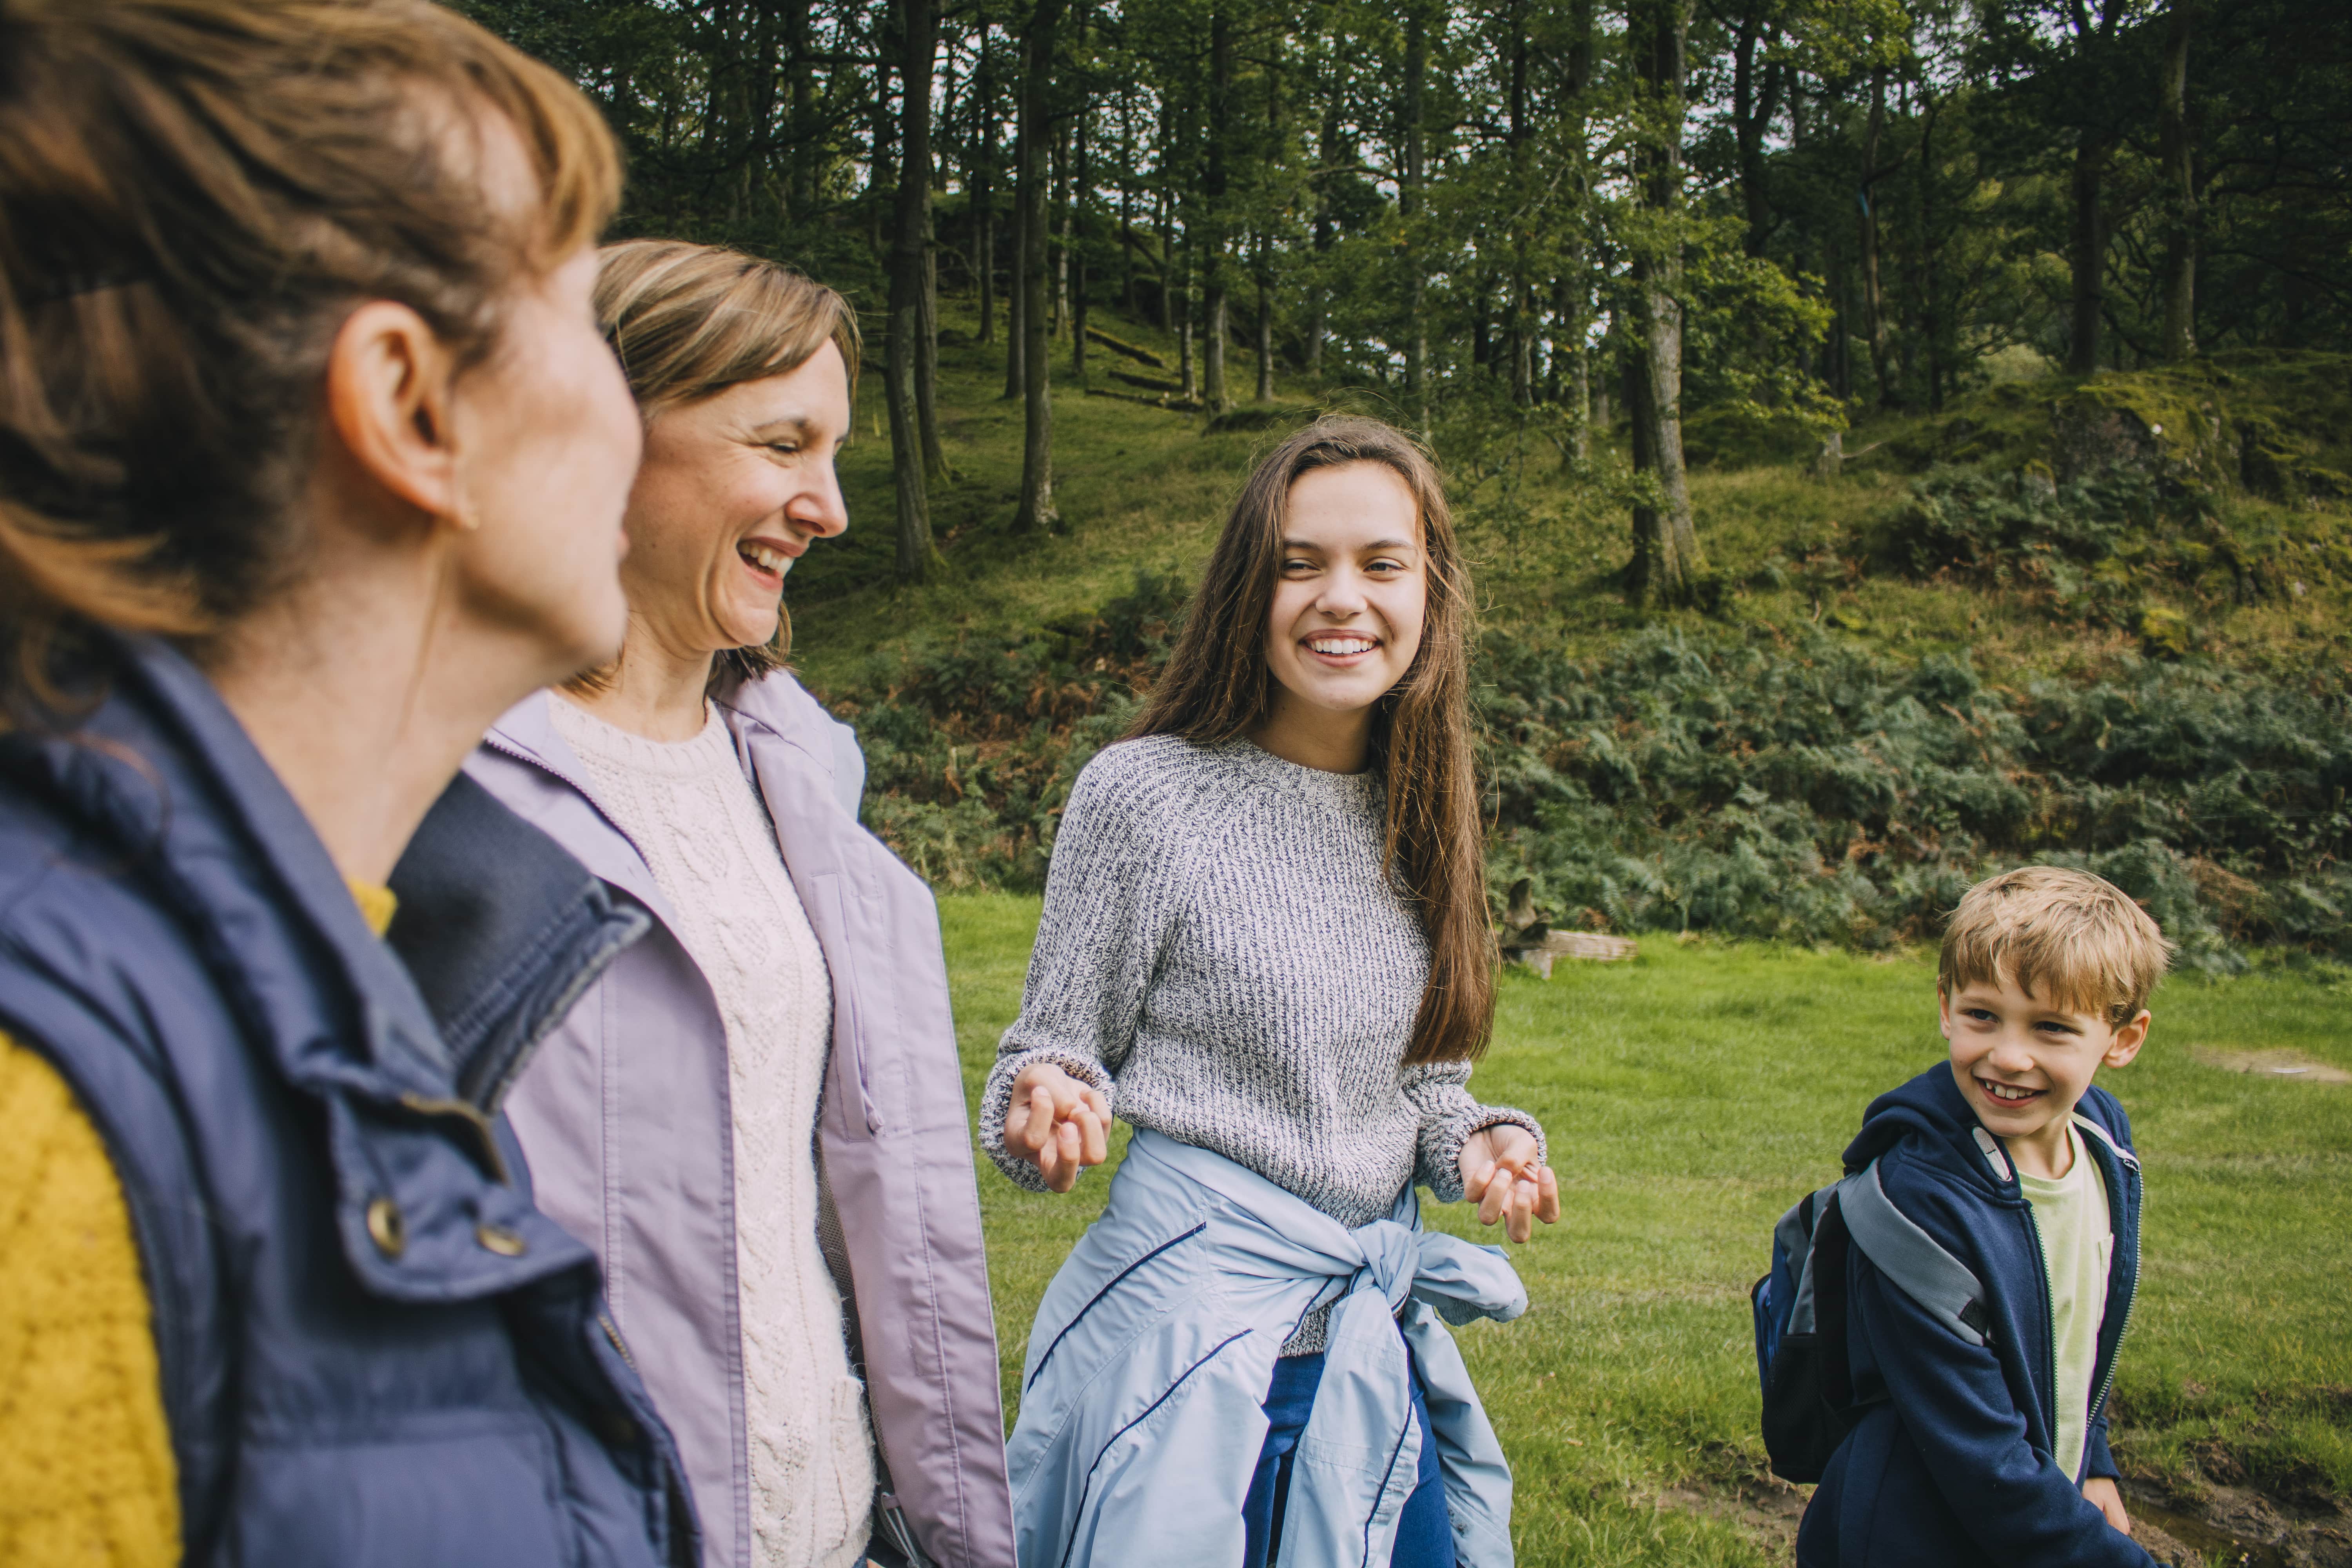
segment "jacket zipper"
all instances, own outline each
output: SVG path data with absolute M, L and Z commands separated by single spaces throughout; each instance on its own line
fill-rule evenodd
M 2136 1195 L 2131 1216 L 2131 1288 L 2126 1297 L 2114 1347 L 2109 1355 L 2107 1368 L 2096 1398 L 2093 1402 L 2086 1418 L 2086 1433 L 2100 1418 L 2114 1383 L 2120 1360 L 2120 1347 L 2128 1330 L 2136 1306 L 2140 1253 L 2140 1204 Z M 2126 1171 L 2125 1184 L 2128 1190 L 2132 1183 L 2129 1167 L 2119 1158 L 2117 1166 Z
M 2047 1258 L 2032 1204 L 2029 1198 L 2025 1204 L 2025 1218 L 2033 1247 L 2045 1325 L 2045 1363 L 2040 1391 L 2045 1416 L 2045 1427 L 2053 1444 L 2053 1456 L 2054 1459 L 2057 1437 L 2055 1414 L 2055 1328 Z

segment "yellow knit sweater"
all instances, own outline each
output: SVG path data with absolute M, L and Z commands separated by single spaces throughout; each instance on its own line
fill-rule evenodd
M 173 1563 L 180 1556 L 175 1467 L 163 1412 L 147 1299 L 127 1207 L 104 1145 L 65 1082 L 45 1058 L 0 1035 L 0 1563 L 43 1568 L 55 1564 L 140 1565 Z
M 0 1563 L 19 1568 L 142 1568 L 176 1563 L 180 1554 L 176 1475 L 139 1253 L 120 1183 L 100 1138 L 63 1079 L 43 1057 L 0 1034 Z M 385 889 L 354 886 L 362 911 L 379 933 L 389 925 L 394 902 Z

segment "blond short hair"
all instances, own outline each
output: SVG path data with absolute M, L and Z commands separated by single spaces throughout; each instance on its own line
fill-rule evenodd
M 1972 984 L 2013 981 L 2025 994 L 2070 1012 L 2098 1015 L 2118 1027 L 2138 1015 L 2169 966 L 2173 947 L 2154 920 L 2117 887 L 2086 871 L 2037 865 L 2006 872 L 1976 884 L 1964 896 L 1948 921 L 1940 953 L 1938 987 L 1947 996 Z
M 604 247 L 593 299 L 599 324 L 618 359 L 645 418 L 743 384 L 794 371 L 832 342 L 842 355 L 854 406 L 863 343 L 856 310 L 840 293 L 786 266 L 730 248 L 667 239 L 632 239 Z M 737 681 L 754 681 L 785 664 L 792 637 L 789 612 L 780 607 L 778 632 L 768 644 L 724 650 L 713 663 L 712 692 Z M 574 678 L 573 688 L 595 691 L 609 684 L 612 666 Z

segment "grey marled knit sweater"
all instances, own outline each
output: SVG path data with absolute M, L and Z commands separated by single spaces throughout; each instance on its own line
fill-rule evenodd
M 1382 790 L 1376 774 L 1340 775 L 1287 763 L 1244 739 L 1207 748 L 1162 735 L 1107 747 L 1079 774 L 1062 819 L 1020 1016 L 1004 1037 L 984 1094 L 980 1122 L 985 1148 L 1017 1184 L 1043 1190 L 1034 1167 L 1004 1152 L 1003 1122 L 1013 1079 L 1033 1061 L 1050 1061 L 1104 1092 L 1120 1119 L 1234 1159 L 1351 1227 L 1386 1215 L 1409 1180 L 1427 1185 L 1441 1202 L 1461 1200 L 1460 1150 L 1472 1131 L 1506 1121 L 1543 1132 L 1525 1112 L 1481 1105 L 1468 1093 L 1469 1063 L 1402 1066 L 1428 973 L 1427 943 L 1415 915 L 1382 868 Z M 1309 1331 L 1286 1352 L 1320 1349 L 1320 1332 Z

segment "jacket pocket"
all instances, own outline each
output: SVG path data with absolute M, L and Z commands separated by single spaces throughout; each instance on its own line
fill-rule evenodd
M 827 872 L 814 879 L 835 940 L 825 953 L 833 995 L 835 1050 L 847 1049 L 847 1072 L 841 1076 L 855 1082 L 864 1127 L 869 1134 L 879 1132 L 884 1122 L 874 1094 L 855 940 L 849 917 L 850 900 L 842 875 Z

